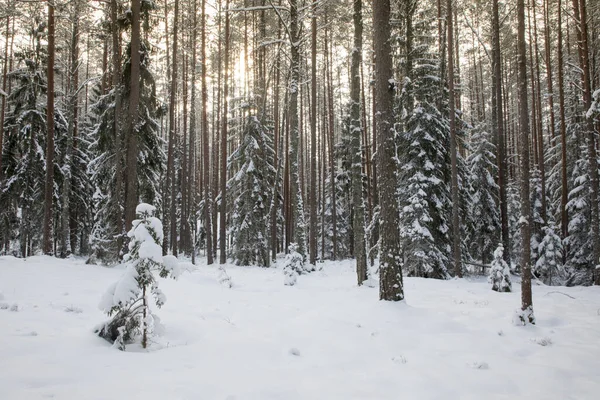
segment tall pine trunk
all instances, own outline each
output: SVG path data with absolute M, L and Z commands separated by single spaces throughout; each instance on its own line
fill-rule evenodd
M 523 322 L 535 323 L 533 311 L 531 283 L 531 256 L 530 237 L 532 220 L 531 215 L 530 192 L 529 184 L 530 174 L 529 126 L 528 95 L 526 63 L 525 18 L 524 0 L 517 0 L 518 34 L 517 40 L 518 54 L 518 95 L 519 101 L 520 155 L 521 182 L 520 186 L 521 204 L 521 215 L 519 223 L 521 227 L 522 253 L 521 260 L 522 276 L 521 291 L 522 309 L 525 313 Z
M 350 114 L 350 150 L 352 163 L 351 168 L 351 184 L 353 211 L 353 224 L 354 253 L 356 260 L 357 284 L 361 285 L 368 278 L 367 273 L 366 247 L 365 240 L 365 211 L 363 195 L 361 139 L 363 135 L 363 127 L 361 119 L 361 83 L 360 68 L 362 60 L 362 35 L 363 31 L 362 14 L 362 0 L 354 0 L 353 18 L 354 26 L 354 45 L 352 51 L 350 78 L 350 99 L 351 103 Z
M 51 230 L 52 220 L 53 194 L 54 178 L 53 174 L 54 160 L 54 75 L 55 53 L 55 22 L 54 13 L 55 7 L 53 1 L 48 0 L 48 48 L 47 71 L 47 106 L 46 113 L 47 135 L 46 160 L 46 168 L 44 198 L 43 242 L 43 251 L 46 255 L 52 253 L 52 234 Z
M 379 264 L 380 278 L 380 300 L 399 301 L 404 299 L 402 272 L 402 259 L 399 226 L 399 213 L 397 197 L 397 164 L 395 134 L 393 123 L 393 101 L 395 90 L 395 82 L 393 78 L 392 68 L 390 14 L 390 0 L 378 0 L 373 3 L 373 43 L 375 55 L 375 101 L 378 137 L 377 164 L 380 176 L 379 186 L 380 216 L 380 230 L 385 233 L 380 238 Z

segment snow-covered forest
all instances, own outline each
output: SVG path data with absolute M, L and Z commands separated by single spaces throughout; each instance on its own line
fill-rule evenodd
M 599 370 L 600 286 L 600 2 L 589 0 L 373 0 L 0 0 L 0 341 L 7 343 L 0 351 L 0 399 L 57 397 L 70 400 L 78 393 L 71 378 L 45 373 L 51 365 L 64 365 L 70 376 L 79 376 L 78 353 L 90 354 L 96 376 L 119 382 L 113 389 L 86 379 L 79 398 L 138 397 L 114 371 L 95 371 L 114 362 L 115 349 L 151 352 L 157 363 L 169 363 L 179 398 L 393 399 L 401 391 L 423 398 L 471 398 L 593 398 L 600 388 L 589 372 Z M 548 380 L 565 371 L 571 374 L 537 391 L 512 381 L 526 376 Z M 120 373 L 151 377 L 161 372 L 130 358 Z M 152 382 L 142 398 L 170 398 L 159 382 Z M 207 393 L 183 387 L 199 373 Z M 44 378 L 28 382 L 29 364 L 44 371 Z M 219 362 L 236 364 L 229 381 L 219 374 L 230 370 Z M 53 358 L 45 346 L 65 352 L 65 360 Z M 315 381 L 315 387 L 292 388 L 304 379 Z M 426 338 L 439 343 L 431 348 L 417 344 Z M 271 384 L 261 374 L 274 376 Z M 572 356 L 572 365 L 560 364 Z

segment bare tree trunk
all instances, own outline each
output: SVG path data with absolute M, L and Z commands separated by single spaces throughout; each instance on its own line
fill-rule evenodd
M 395 89 L 395 82 L 393 78 L 390 36 L 390 0 L 380 0 L 373 3 L 373 41 L 376 63 L 375 75 L 377 131 L 379 136 L 377 155 L 377 162 L 380 175 L 379 192 L 381 208 L 380 215 L 380 230 L 386 234 L 381 235 L 379 264 L 380 278 L 380 300 L 399 301 L 404 300 L 404 295 L 402 275 L 402 259 L 399 226 L 399 215 L 398 204 L 396 196 L 398 188 L 395 135 L 393 124 L 393 101 Z
M 567 160 L 567 154 L 566 149 L 567 145 L 566 140 L 565 102 L 564 83 L 564 61 L 563 50 L 562 21 L 562 9 L 561 0 L 558 0 L 558 42 L 557 46 L 558 58 L 558 67 L 559 105 L 560 128 L 561 142 L 561 176 L 562 180 L 561 191 L 561 228 L 562 238 L 565 239 L 568 235 L 568 213 L 567 209 L 568 195 Z
M 10 25 L 10 18 L 8 15 L 6 18 L 6 37 L 4 53 L 4 59 L 2 79 L 2 90 L 6 95 L 7 89 L 7 81 L 9 58 L 9 47 Z M 3 179 L 2 158 L 3 141 L 4 125 L 6 105 L 6 96 L 2 96 L 1 106 L 0 113 L 0 185 Z
M 224 59 L 223 110 L 222 119 L 221 148 L 220 182 L 221 194 L 220 220 L 219 233 L 219 243 L 220 251 L 219 264 L 226 264 L 226 214 L 227 210 L 226 203 L 227 163 L 227 153 L 228 119 L 229 73 L 229 51 L 230 29 L 229 4 L 229 0 L 226 0 L 225 20 Z
M 497 135 L 498 143 L 497 153 L 498 155 L 498 181 L 500 198 L 501 224 L 501 234 L 503 247 L 508 250 L 504 252 L 504 260 L 510 264 L 510 241 L 508 225 L 507 196 L 506 191 L 507 181 L 506 176 L 507 170 L 506 153 L 504 121 L 502 87 L 502 65 L 500 43 L 500 30 L 499 19 L 498 0 L 493 0 L 492 26 L 493 36 L 493 62 L 494 90 L 493 97 L 495 100 L 495 114 L 496 118 L 493 124 Z
M 77 134 L 78 104 L 78 85 L 79 63 L 79 44 L 78 46 L 79 37 L 80 3 L 75 0 L 72 21 L 72 27 L 70 49 L 71 55 L 69 77 L 70 86 L 69 93 L 69 101 L 70 105 L 67 138 L 64 161 L 63 171 L 65 171 L 63 190 L 61 194 L 62 198 L 60 246 L 60 253 L 61 257 L 66 257 L 72 253 L 72 248 L 70 238 L 70 220 L 71 216 L 70 203 L 70 197 L 72 174 L 72 159 L 74 140 Z
M 362 0 L 354 0 L 353 14 L 354 30 L 354 45 L 352 51 L 350 82 L 350 150 L 352 163 L 351 168 L 351 184 L 353 211 L 353 225 L 354 253 L 356 260 L 357 284 L 361 285 L 368 278 L 366 254 L 365 233 L 365 211 L 363 195 L 361 142 L 363 134 L 363 127 L 361 119 L 361 84 L 360 67 L 362 60 L 362 35 L 363 31 L 362 14 Z
M 138 152 L 138 128 L 140 93 L 140 68 L 141 30 L 140 24 L 141 4 L 141 0 L 132 0 L 131 61 L 131 82 L 129 100 L 129 119 L 128 123 L 127 156 L 126 203 L 125 201 L 125 227 L 127 231 L 131 229 L 133 221 L 136 215 L 135 211 L 138 200 L 137 158 Z
M 454 85 L 454 40 L 453 19 L 452 0 L 447 0 L 447 15 L 448 55 L 448 77 L 449 99 L 450 142 L 451 164 L 451 175 L 452 187 L 451 191 L 452 201 L 453 248 L 454 266 L 455 275 L 458 277 L 463 277 L 462 268 L 460 238 L 460 221 L 459 214 L 460 206 L 459 201 L 458 178 L 457 155 L 456 119 Z
M 206 235 L 206 245 L 207 265 L 213 264 L 213 258 L 212 221 L 212 198 L 210 176 L 210 162 L 209 141 L 210 137 L 208 128 L 207 101 L 208 98 L 206 77 L 207 73 L 206 52 L 206 0 L 201 0 L 202 15 L 201 20 L 201 36 L 202 88 L 201 98 L 202 106 L 202 121 L 201 121 L 203 140 L 203 161 L 204 207 L 204 220 Z
M 289 88 L 290 98 L 289 109 L 290 131 L 290 193 L 292 220 L 294 235 L 294 240 L 298 246 L 296 251 L 305 257 L 306 249 L 306 240 L 304 214 L 304 207 L 300 183 L 299 166 L 299 129 L 298 98 L 300 86 L 300 66 L 301 62 L 300 53 L 300 32 L 297 0 L 290 0 L 290 36 L 291 52 L 290 79 Z
M 310 189 L 309 193 L 310 215 L 309 244 L 309 263 L 316 266 L 317 240 L 317 185 L 316 169 L 317 153 L 317 93 L 317 26 L 316 3 L 314 3 L 312 11 L 311 28 L 311 122 L 311 143 L 310 176 Z
M 525 13 L 524 0 L 517 0 L 518 34 L 517 40 L 518 52 L 518 82 L 520 143 L 521 179 L 521 215 L 520 219 L 522 242 L 522 251 L 521 264 L 522 272 L 522 293 L 521 297 L 522 303 L 522 310 L 526 312 L 524 323 L 536 323 L 533 312 L 531 284 L 531 257 L 530 242 L 531 224 L 532 220 L 531 215 L 531 211 L 529 181 L 529 170 L 530 166 L 529 157 L 529 117 L 527 92 L 526 52 L 525 29 Z
M 197 33 L 198 29 L 197 18 L 198 14 L 197 5 L 197 0 L 193 0 L 192 33 L 191 43 L 192 51 L 191 70 L 190 127 L 188 150 L 189 150 L 188 179 L 189 183 L 188 210 L 189 211 L 188 220 L 182 222 L 188 226 L 189 238 L 189 248 L 191 252 L 191 263 L 195 264 L 196 249 L 197 215 L 196 217 L 197 205 L 197 186 L 196 175 L 197 171 L 196 164 L 197 157 L 196 146 L 196 129 L 197 125 L 196 116 L 196 83 L 197 53 Z M 202 108 L 203 113 L 206 108 Z M 201 17 L 204 18 L 204 13 Z
M 54 178 L 53 174 L 54 164 L 54 75 L 55 53 L 55 22 L 54 13 L 55 7 L 54 2 L 49 0 L 48 3 L 48 50 L 47 73 L 47 108 L 46 112 L 47 134 L 46 163 L 46 172 L 44 196 L 44 211 L 43 234 L 43 252 L 46 254 L 52 254 L 52 233 L 51 229 L 52 219 L 53 193 Z
M 176 257 L 177 254 L 176 233 L 176 212 L 174 154 L 176 127 L 175 115 L 176 107 L 177 86 L 178 46 L 178 32 L 179 0 L 175 0 L 173 24 L 172 54 L 169 113 L 169 129 L 168 142 L 166 184 L 164 190 L 165 218 L 169 233 L 165 237 L 163 247 L 163 252 L 167 253 L 170 249 Z

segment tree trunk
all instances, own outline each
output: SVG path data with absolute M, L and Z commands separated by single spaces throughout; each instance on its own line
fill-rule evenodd
M 129 98 L 128 123 L 127 154 L 126 158 L 127 168 L 125 214 L 125 230 L 129 231 L 136 216 L 135 210 L 138 202 L 137 187 L 138 189 L 137 170 L 138 142 L 138 127 L 140 92 L 140 67 L 141 31 L 140 26 L 141 0 L 132 0 L 131 55 L 131 82 Z
M 293 230 L 294 234 L 294 241 L 297 245 L 297 251 L 304 257 L 306 253 L 306 241 L 304 215 L 304 208 L 300 184 L 299 165 L 299 129 L 298 98 L 300 86 L 300 66 L 301 62 L 300 53 L 300 32 L 297 0 L 290 0 L 290 34 L 291 56 L 289 92 L 290 92 L 289 116 L 290 124 L 290 151 L 289 155 L 290 159 L 290 194 Z
M 492 26 L 493 54 L 493 72 L 494 86 L 493 98 L 495 98 L 495 117 L 494 124 L 498 143 L 497 151 L 498 157 L 498 180 L 500 199 L 501 227 L 502 244 L 507 251 L 504 252 L 504 259 L 510 266 L 510 241 L 508 223 L 507 196 L 506 190 L 507 182 L 507 170 L 504 119 L 503 109 L 504 105 L 502 94 L 502 65 L 500 43 L 500 28 L 499 19 L 498 0 L 493 0 Z
M 453 236 L 453 251 L 455 276 L 459 277 L 463 276 L 462 270 L 460 236 L 460 222 L 459 213 L 460 209 L 459 198 L 458 178 L 457 155 L 456 119 L 454 86 L 454 40 L 453 19 L 452 0 L 447 0 L 447 4 L 448 66 L 449 109 L 450 135 L 451 171 L 451 178 L 452 214 Z
M 206 77 L 207 73 L 206 52 L 206 0 L 202 0 L 201 5 L 202 9 L 201 26 L 201 36 L 202 88 L 201 98 L 202 106 L 202 121 L 201 121 L 203 140 L 203 161 L 204 207 L 204 220 L 206 235 L 206 245 L 207 265 L 213 264 L 213 259 L 212 222 L 212 199 L 210 175 L 210 162 L 209 141 L 210 137 L 208 127 L 207 102 L 208 98 Z
M 229 52 L 230 28 L 229 5 L 229 0 L 226 0 L 225 21 L 224 58 L 223 109 L 222 117 L 221 150 L 220 180 L 221 196 L 220 218 L 219 235 L 219 241 L 220 255 L 219 260 L 220 264 L 226 264 L 226 215 L 227 209 L 226 205 L 227 161 L 228 111 L 228 105 L 229 87 L 228 83 L 229 77 Z
M 361 86 L 360 67 L 362 60 L 362 34 L 363 30 L 362 15 L 362 0 L 354 0 L 353 18 L 354 26 L 354 45 L 352 51 L 350 82 L 350 143 L 350 152 L 352 161 L 351 172 L 351 186 L 352 196 L 354 253 L 356 260 L 357 284 L 361 285 L 368 278 L 366 254 L 365 233 L 365 211 L 363 195 L 361 142 L 363 131 L 361 116 Z
M 167 163 L 166 184 L 164 189 L 165 219 L 167 229 L 169 233 L 165 237 L 162 251 L 166 254 L 170 249 L 174 255 L 177 256 L 176 231 L 176 216 L 175 177 L 174 154 L 176 127 L 176 122 L 175 118 L 177 89 L 178 43 L 178 30 L 179 0 L 175 0 L 173 24 L 172 49 L 171 75 L 170 90 L 169 117 L 169 131 L 168 140 Z
M 79 48 L 78 44 L 79 36 L 80 3 L 77 1 L 73 4 L 74 10 L 72 18 L 72 27 L 70 49 L 71 55 L 69 77 L 70 87 L 69 99 L 70 105 L 67 138 L 63 169 L 65 172 L 62 196 L 60 247 L 60 253 L 61 257 L 66 257 L 72 253 L 72 248 L 70 238 L 70 221 L 71 217 L 70 206 L 70 194 L 72 182 L 72 159 L 74 139 L 77 133 L 78 105 L 78 100 Z
M 530 175 L 529 171 L 530 165 L 529 154 L 529 116 L 527 92 L 526 52 L 525 29 L 525 13 L 524 0 L 517 0 L 518 34 L 517 40 L 518 54 L 518 85 L 519 107 L 520 149 L 521 183 L 520 187 L 521 201 L 521 215 L 520 219 L 522 242 L 522 255 L 521 259 L 522 277 L 522 293 L 521 297 L 522 303 L 522 310 L 526 313 L 525 317 L 529 320 L 524 322 L 535 323 L 532 301 L 531 278 L 531 257 L 530 242 L 531 224 L 532 220 L 531 215 L 531 211 L 529 181 Z
M 398 190 L 395 134 L 393 126 L 393 101 L 395 89 L 395 83 L 392 72 L 392 61 L 390 37 L 390 0 L 381 0 L 373 3 L 373 42 L 376 62 L 375 69 L 376 111 L 378 139 L 377 162 L 380 175 L 379 192 L 381 209 L 380 214 L 380 230 L 386 234 L 381 235 L 379 264 L 380 278 L 380 300 L 399 301 L 404 299 L 402 272 L 402 259 L 399 226 L 399 213 L 396 195 Z
M 311 30 L 311 102 L 310 106 L 311 110 L 311 143 L 310 176 L 310 189 L 309 193 L 310 215 L 309 244 L 309 263 L 316 266 L 317 240 L 317 178 L 316 174 L 317 148 L 317 58 L 317 26 L 316 3 L 314 3 L 312 11 Z
M 51 235 L 53 196 L 53 189 L 54 181 L 53 177 L 54 161 L 54 74 L 55 52 L 55 33 L 54 2 L 48 1 L 48 49 L 47 72 L 47 108 L 46 112 L 47 134 L 46 163 L 46 171 L 44 197 L 43 245 L 43 252 L 46 254 L 52 254 L 52 240 Z
M 567 157 L 566 146 L 567 148 L 566 135 L 565 106 L 564 79 L 564 64 L 563 47 L 562 24 L 562 9 L 561 0 L 558 0 L 558 38 L 557 51 L 558 55 L 557 66 L 558 70 L 559 104 L 560 130 L 561 140 L 561 178 L 562 183 L 561 188 L 561 226 L 562 240 L 568 236 L 568 213 L 567 209 L 568 195 Z
M 2 79 L 2 90 L 6 95 L 7 89 L 7 80 L 9 59 L 8 56 L 10 29 L 10 18 L 8 15 L 6 18 L 6 38 L 5 45 L 3 70 Z M 1 106 L 0 113 L 0 185 L 2 184 L 3 176 L 2 162 L 3 146 L 3 141 L 4 125 L 6 105 L 6 96 L 2 96 Z

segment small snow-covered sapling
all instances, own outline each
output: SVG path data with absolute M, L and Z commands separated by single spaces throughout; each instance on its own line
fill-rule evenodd
M 297 251 L 298 247 L 295 243 L 290 243 L 289 248 L 289 252 L 286 256 L 285 263 L 283 268 L 284 278 L 284 284 L 288 286 L 292 286 L 296 284 L 297 279 L 298 275 L 302 274 L 304 267 L 304 259 L 302 255 Z
M 492 285 L 492 290 L 500 292 L 512 292 L 512 286 L 510 278 L 510 271 L 507 263 L 503 259 L 503 252 L 504 250 L 502 245 L 499 245 L 494 252 L 494 257 L 491 266 L 490 274 L 488 280 Z
M 114 343 L 119 349 L 124 350 L 125 344 L 133 342 L 140 334 L 142 347 L 146 348 L 149 335 L 152 331 L 154 321 L 149 308 L 148 291 L 154 296 L 155 304 L 160 308 L 166 301 L 166 297 L 159 288 L 153 272 L 158 272 L 160 277 L 172 276 L 176 278 L 180 272 L 176 260 L 168 256 L 163 259 L 161 246 L 164 237 L 162 223 L 158 218 L 154 217 L 155 207 L 148 204 L 142 203 L 137 206 L 136 211 L 138 218 L 132 222 L 132 229 L 128 232 L 129 242 L 129 252 L 125 255 L 126 269 L 120 280 L 111 285 L 101 300 L 100 308 L 112 318 L 98 329 L 97 333 L 102 337 Z

